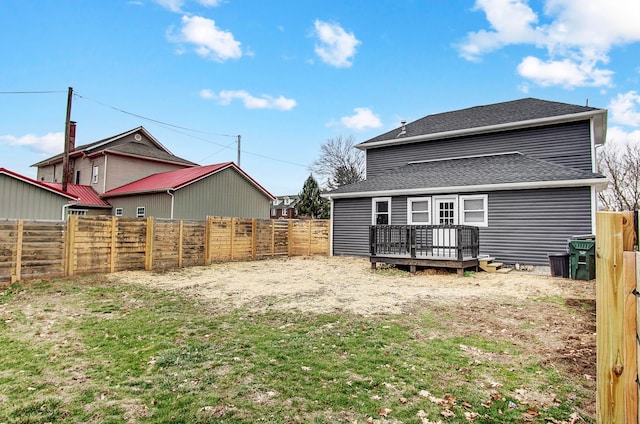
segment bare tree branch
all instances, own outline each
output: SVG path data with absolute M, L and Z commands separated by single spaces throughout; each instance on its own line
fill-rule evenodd
M 310 167 L 311 171 L 318 175 L 320 180 L 326 181 L 325 186 L 329 189 L 334 189 L 343 185 L 355 183 L 363 180 L 365 176 L 365 160 L 363 152 L 355 148 L 355 139 L 352 135 L 345 138 L 338 136 L 327 140 L 321 146 L 319 158 L 314 161 Z
M 601 205 L 610 210 L 625 211 L 631 211 L 640 209 L 640 145 L 632 143 L 628 143 L 622 149 L 618 148 L 613 144 L 609 144 L 599 149 L 597 161 L 599 172 L 609 179 L 609 186 L 604 190 L 598 193 L 598 197 Z

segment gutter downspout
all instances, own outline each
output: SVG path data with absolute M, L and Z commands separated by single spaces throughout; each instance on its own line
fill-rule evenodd
M 67 211 L 68 208 L 74 204 L 68 203 L 62 206 L 62 215 L 61 219 L 62 221 L 66 221 Z
M 174 194 L 171 189 L 167 189 L 167 192 L 166 192 L 171 198 L 170 218 L 171 219 L 173 219 L 174 215 L 174 201 L 175 199 Z
M 107 171 L 107 163 L 108 155 L 104 154 L 104 167 L 103 186 L 103 193 L 107 192 L 106 191 L 106 187 Z

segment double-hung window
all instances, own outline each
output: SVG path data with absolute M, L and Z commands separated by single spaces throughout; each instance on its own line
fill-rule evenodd
M 431 224 L 431 197 L 422 197 L 420 198 L 407 198 L 407 222 L 411 225 L 427 225 Z
M 391 212 L 391 197 L 387 197 L 383 198 L 372 198 L 372 225 L 389 225 L 391 222 L 390 216 Z
M 485 195 L 468 195 L 460 196 L 460 218 L 461 224 L 482 227 L 488 227 L 488 195 L 484 194 Z
M 93 165 L 92 178 L 92 182 L 93 184 L 97 184 L 98 183 L 99 173 L 99 166 L 95 165 L 94 167 Z

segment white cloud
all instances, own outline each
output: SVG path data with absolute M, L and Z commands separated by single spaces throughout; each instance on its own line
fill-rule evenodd
M 288 111 L 293 109 L 298 103 L 293 99 L 289 99 L 282 96 L 274 97 L 267 95 L 263 95 L 260 97 L 253 96 L 244 90 L 222 90 L 218 95 L 208 89 L 204 89 L 200 91 L 200 97 L 207 99 L 217 99 L 220 104 L 225 105 L 230 104 L 233 100 L 237 99 L 243 102 L 244 106 L 248 109 L 272 109 Z
M 640 130 L 635 130 L 630 132 L 623 129 L 619 127 L 614 126 L 607 129 L 607 138 L 606 145 L 614 144 L 616 148 L 621 148 L 628 144 L 632 144 L 631 143 L 640 145 Z
M 356 48 L 361 42 L 357 40 L 353 33 L 347 33 L 340 25 L 327 23 L 319 20 L 314 21 L 315 33 L 320 43 L 316 45 L 314 51 L 321 58 L 323 62 L 336 67 L 351 67 L 353 57 L 356 52 Z
M 42 136 L 38 136 L 34 134 L 29 134 L 19 137 L 8 135 L 0 136 L 0 142 L 15 147 L 25 147 L 35 152 L 51 155 L 57 154 L 62 152 L 64 145 L 64 132 L 59 132 L 57 133 L 49 133 Z
M 199 93 L 200 97 L 204 99 L 213 99 L 216 97 L 212 90 L 208 89 L 202 89 Z
M 229 59 L 237 59 L 242 56 L 241 43 L 235 40 L 231 32 L 221 30 L 216 27 L 214 20 L 198 16 L 185 16 L 182 17 L 182 27 L 178 35 L 168 34 L 169 41 L 180 43 L 189 43 L 195 45 L 195 52 L 202 57 L 219 62 L 223 62 Z
M 557 85 L 569 88 L 580 86 L 610 86 L 613 72 L 608 70 L 596 69 L 592 63 L 576 63 L 569 59 L 544 61 L 532 56 L 527 56 L 518 66 L 518 71 L 520 75 L 533 81 L 542 86 L 550 86 Z
M 543 24 L 538 14 L 529 5 L 528 0 L 476 0 L 475 10 L 483 10 L 491 29 L 471 32 L 458 47 L 460 55 L 469 60 L 479 60 L 482 55 L 509 45 L 526 44 L 546 49 L 547 59 L 528 57 L 521 62 L 518 68 L 521 75 L 542 85 L 581 86 L 611 86 L 613 73 L 599 65 L 608 63 L 610 50 L 615 47 L 640 41 L 640 2 L 636 0 L 618 0 L 612 3 L 599 0 L 544 0 Z M 570 73 L 566 78 L 559 78 L 557 74 L 560 69 Z
M 378 116 L 373 113 L 369 108 L 354 108 L 355 115 L 343 117 L 339 120 L 344 126 L 348 128 L 357 130 L 361 130 L 369 128 L 379 128 L 383 126 Z
M 173 12 L 180 12 L 182 11 L 182 7 L 184 3 L 184 0 L 155 0 L 160 6 L 165 8 Z
M 173 12 L 179 13 L 183 13 L 183 7 L 187 0 L 155 0 L 157 4 Z M 201 5 L 207 7 L 216 7 L 222 4 L 223 0 L 196 0 Z
M 640 127 L 640 95 L 635 91 L 630 91 L 626 93 L 621 93 L 611 100 L 607 108 L 610 114 L 610 121 L 618 124 L 635 127 Z

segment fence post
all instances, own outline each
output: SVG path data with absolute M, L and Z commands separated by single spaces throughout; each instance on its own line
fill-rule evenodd
M 65 276 L 71 276 L 75 275 L 75 235 L 77 224 L 77 215 L 68 215 L 66 226 L 67 230 L 67 236 L 65 264 Z
M 236 223 L 235 218 L 230 218 L 230 260 L 234 260 L 234 251 L 235 225 Z
M 117 227 L 117 222 L 118 218 L 112 215 L 111 222 L 111 226 L 110 230 L 111 230 L 110 253 L 110 259 L 109 257 L 110 265 L 110 274 L 115 272 L 116 243 Z
M 637 317 L 635 289 L 637 284 L 636 281 L 636 252 L 630 252 L 626 251 L 623 253 L 624 283 L 624 363 L 625 369 L 623 374 L 624 380 L 625 404 L 625 422 L 632 422 L 637 423 L 638 415 L 638 383 L 636 382 L 637 376 Z
M 624 423 L 624 388 L 622 375 L 624 370 L 624 348 L 623 341 L 624 303 L 623 258 L 622 241 L 623 231 L 621 214 L 612 212 L 597 212 L 596 217 L 596 322 L 597 374 L 596 379 L 598 387 L 596 401 L 597 423 Z
M 15 269 L 14 273 L 11 278 L 11 284 L 21 280 L 22 258 L 23 243 L 24 223 L 24 219 L 19 219 L 17 224 L 16 245 L 15 253 L 16 257 L 15 262 Z
M 179 235 L 178 256 L 178 267 L 181 268 L 183 267 L 183 234 L 184 230 L 183 225 L 183 221 L 181 218 L 179 221 Z
M 147 217 L 146 233 L 145 256 L 145 270 L 152 270 L 153 266 L 153 252 L 154 230 L 154 217 Z
M 275 220 L 271 220 L 271 256 L 274 257 L 275 255 Z
M 205 232 L 204 261 L 204 265 L 209 265 L 211 261 L 210 262 L 211 238 L 211 228 L 213 219 L 211 216 L 207 216 L 205 223 Z
M 288 257 L 292 257 L 294 252 L 293 247 L 293 234 L 294 222 L 293 220 L 289 220 L 288 225 L 287 243 L 288 253 Z
M 251 245 L 252 253 L 252 259 L 256 259 L 257 253 L 257 220 L 256 218 L 252 218 L 252 247 Z
M 640 368 L 640 354 L 638 353 L 640 348 L 640 335 L 637 333 L 640 328 L 640 315 L 639 311 L 640 307 L 640 302 L 638 302 L 638 297 L 635 300 L 636 315 L 635 332 L 635 339 L 633 343 L 635 347 L 636 357 L 635 370 L 635 374 L 638 375 L 638 371 Z M 635 258 L 635 284 L 636 292 L 640 291 L 640 252 L 634 252 Z M 638 405 L 638 401 L 640 401 L 640 384 L 637 384 L 635 389 L 636 391 L 636 411 L 635 409 L 636 416 L 638 416 L 640 405 Z M 639 419 L 633 421 L 629 420 L 627 421 L 636 422 L 640 422 L 640 417 L 636 417 Z M 640 226 L 640 221 L 638 223 Z

